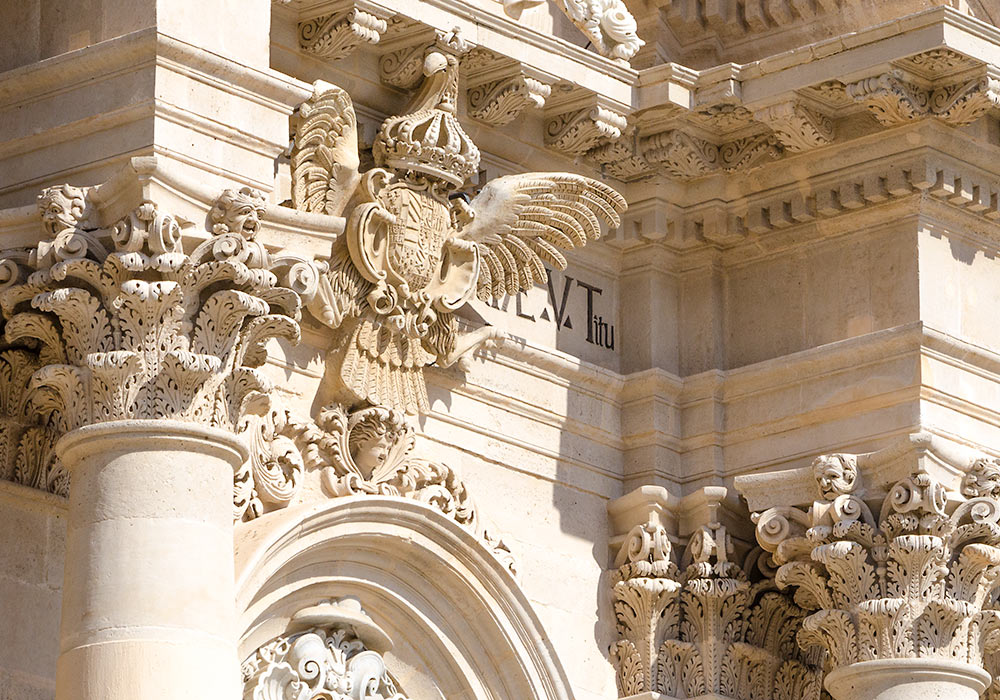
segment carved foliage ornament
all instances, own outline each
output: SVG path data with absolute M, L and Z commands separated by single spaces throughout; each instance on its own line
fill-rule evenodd
M 547 277 L 544 262 L 561 269 L 567 264 L 560 250 L 580 246 L 601 234 L 601 221 L 615 228 L 626 205 L 623 197 L 606 185 L 578 175 L 536 172 L 491 180 L 472 201 L 459 191 L 478 168 L 480 153 L 455 116 L 458 97 L 458 60 L 451 54 L 431 49 L 422 64 L 425 79 L 408 112 L 384 121 L 372 150 L 377 167 L 358 175 L 356 118 L 348 96 L 341 89 L 318 83 L 313 99 L 299 108 L 293 154 L 293 202 L 297 208 L 339 216 L 352 196 L 359 202 L 349 213 L 345 234 L 335 242 L 328 272 L 319 273 L 316 293 L 303 296 L 313 317 L 337 331 L 327 364 L 327 374 L 335 400 L 352 408 L 380 404 L 412 413 L 428 409 L 423 367 L 434 362 L 447 366 L 501 334 L 489 326 L 461 337 L 453 313 L 475 296 L 487 300 L 524 291 Z
M 651 692 L 677 698 L 693 698 L 712 695 L 744 700 L 819 700 L 822 678 L 816 655 L 806 656 L 795 646 L 795 635 L 805 613 L 766 579 L 752 583 L 743 568 L 728 560 L 732 552 L 731 539 L 718 523 L 703 527 L 692 536 L 683 560 L 689 563 L 682 571 L 671 561 L 671 547 L 666 533 L 660 525 L 648 524 L 633 529 L 623 545 L 612 584 L 619 639 L 610 649 L 621 697 Z
M 377 44 L 388 27 L 387 21 L 357 6 L 352 2 L 335 12 L 315 18 L 299 24 L 299 43 L 303 50 L 321 57 L 334 60 L 345 57 L 364 44 Z
M 277 336 L 297 341 L 299 297 L 290 289 L 283 288 L 247 238 L 255 233 L 259 198 L 250 192 L 226 193 L 227 203 L 212 216 L 217 231 L 237 228 L 240 233 L 225 233 L 185 253 L 177 220 L 147 201 L 107 230 L 88 225 L 87 191 L 63 186 L 45 190 L 38 200 L 48 238 L 26 253 L 8 252 L 0 263 L 6 277 L 0 296 L 4 319 L 4 343 L 11 350 L 34 353 L 36 367 L 27 383 L 22 414 L 55 431 L 65 432 L 90 423 L 129 418 L 174 418 L 233 428 L 239 423 L 247 397 L 268 390 L 269 384 L 256 368 L 265 360 L 264 343 Z
M 1000 106 L 1000 82 L 990 74 L 982 75 L 966 80 L 925 89 L 906 80 L 901 73 L 894 71 L 846 85 L 847 92 L 855 101 L 864 105 L 881 124 L 892 126 L 926 116 L 933 116 L 955 126 L 966 125 L 980 118 L 990 110 Z
M 1000 503 L 997 499 L 1000 465 L 984 458 L 973 463 L 961 486 L 964 501 L 947 495 L 943 486 L 926 473 L 920 471 L 896 483 L 882 501 L 877 518 L 861 496 L 855 455 L 831 455 L 818 458 L 813 465 L 820 498 L 807 510 L 782 505 L 754 515 L 758 540 L 780 567 L 775 577 L 779 587 L 795 589 L 796 603 L 813 612 L 806 620 L 798 639 L 802 646 L 826 648 L 835 667 L 867 660 L 943 656 L 981 666 L 985 657 L 998 649 L 1000 621 L 995 592 L 1000 579 Z
M 357 598 L 347 597 L 336 601 L 322 601 L 293 615 L 286 634 L 262 646 L 242 664 L 244 700 L 407 700 L 390 676 L 382 655 L 392 647 L 391 641 L 384 632 L 364 611 Z
M 637 34 L 638 24 L 622 0 L 557 0 L 559 7 L 584 35 L 600 54 L 627 63 L 646 44 Z M 504 8 L 507 15 L 517 19 L 524 8 L 544 3 L 531 0 L 504 0 Z

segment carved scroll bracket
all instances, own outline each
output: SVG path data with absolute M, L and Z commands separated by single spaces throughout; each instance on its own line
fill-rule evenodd
M 462 69 L 466 77 L 468 114 L 473 118 L 493 126 L 503 126 L 513 121 L 527 108 L 539 109 L 543 108 L 552 91 L 552 78 L 531 70 L 520 64 L 479 49 L 473 49 L 462 62 Z
M 388 27 L 388 21 L 395 13 L 379 6 L 362 0 L 347 0 L 338 4 L 322 15 L 298 23 L 299 45 L 302 50 L 330 60 L 335 60 L 346 57 L 365 44 L 378 44 Z
M 544 140 L 547 146 L 552 149 L 573 157 L 581 156 L 598 147 L 615 141 L 622 137 L 628 123 L 626 115 L 617 108 L 606 103 L 598 96 L 589 97 L 585 96 L 581 99 L 574 99 L 568 102 L 561 100 L 556 104 L 552 104 L 546 113 Z

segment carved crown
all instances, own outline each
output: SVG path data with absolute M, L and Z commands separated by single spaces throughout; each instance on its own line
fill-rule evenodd
M 453 188 L 459 188 L 478 171 L 480 152 L 455 116 L 457 97 L 457 59 L 453 56 L 431 51 L 425 60 L 424 71 L 427 78 L 421 92 L 416 98 L 413 112 L 402 116 L 391 117 L 383 123 L 373 148 L 373 154 L 377 165 L 393 170 L 417 173 L 440 181 Z

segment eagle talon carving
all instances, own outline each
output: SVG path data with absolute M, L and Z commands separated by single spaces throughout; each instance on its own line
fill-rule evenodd
M 446 366 L 462 361 L 483 345 L 499 346 L 506 334 L 492 326 L 461 334 L 454 313 L 474 297 L 488 301 L 524 291 L 547 278 L 545 263 L 562 270 L 567 262 L 561 251 L 581 246 L 601 235 L 601 226 L 617 227 L 627 203 L 613 188 L 589 178 L 567 173 L 529 173 L 493 179 L 470 201 L 460 190 L 479 167 L 480 153 L 455 116 L 458 93 L 458 60 L 438 51 L 429 51 L 424 64 L 424 81 L 407 114 L 385 120 L 372 148 L 376 167 L 359 176 L 356 115 L 347 92 L 326 83 L 316 83 L 313 97 L 298 108 L 294 120 L 292 205 L 302 210 L 341 216 L 349 202 L 356 202 L 348 214 L 344 233 L 334 244 L 328 270 L 317 272 L 319 281 L 306 306 L 317 320 L 338 331 L 326 362 L 333 398 L 347 407 L 381 405 L 414 413 L 428 409 L 423 367 L 435 363 Z

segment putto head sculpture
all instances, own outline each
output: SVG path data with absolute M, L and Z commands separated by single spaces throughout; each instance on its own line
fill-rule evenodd
M 446 367 L 484 344 L 503 337 L 497 329 L 487 327 L 462 335 L 453 314 L 476 296 L 484 301 L 516 294 L 548 279 L 545 263 L 561 269 L 567 264 L 561 250 L 578 247 L 601 234 L 601 221 L 616 228 L 627 203 L 614 189 L 589 178 L 563 173 L 532 173 L 496 178 L 469 202 L 460 191 L 479 164 L 480 153 L 455 116 L 458 97 L 458 60 L 444 50 L 429 50 L 423 63 L 424 82 L 405 115 L 391 117 L 383 123 L 372 150 L 377 166 L 358 179 L 357 124 L 349 96 L 337 87 L 318 83 L 312 99 L 300 107 L 294 121 L 292 204 L 301 209 L 339 216 L 351 200 L 359 202 L 349 213 L 344 234 L 335 244 L 328 271 L 318 276 L 315 293 L 305 296 L 307 307 L 316 319 L 337 330 L 326 366 L 333 399 L 351 409 L 380 404 L 412 414 L 429 407 L 422 369 L 433 362 Z
M 856 488 L 858 477 L 858 470 L 855 456 L 846 454 L 832 454 L 821 456 L 815 459 L 812 464 L 813 473 L 821 496 L 827 500 L 832 500 L 841 495 L 852 493 Z
M 261 191 L 248 187 L 244 187 L 238 190 L 226 189 L 216 202 L 210 214 L 212 225 L 212 231 L 217 235 L 232 233 L 240 234 L 249 240 L 253 240 L 259 230 L 261 221 L 265 215 L 267 206 L 266 199 Z

